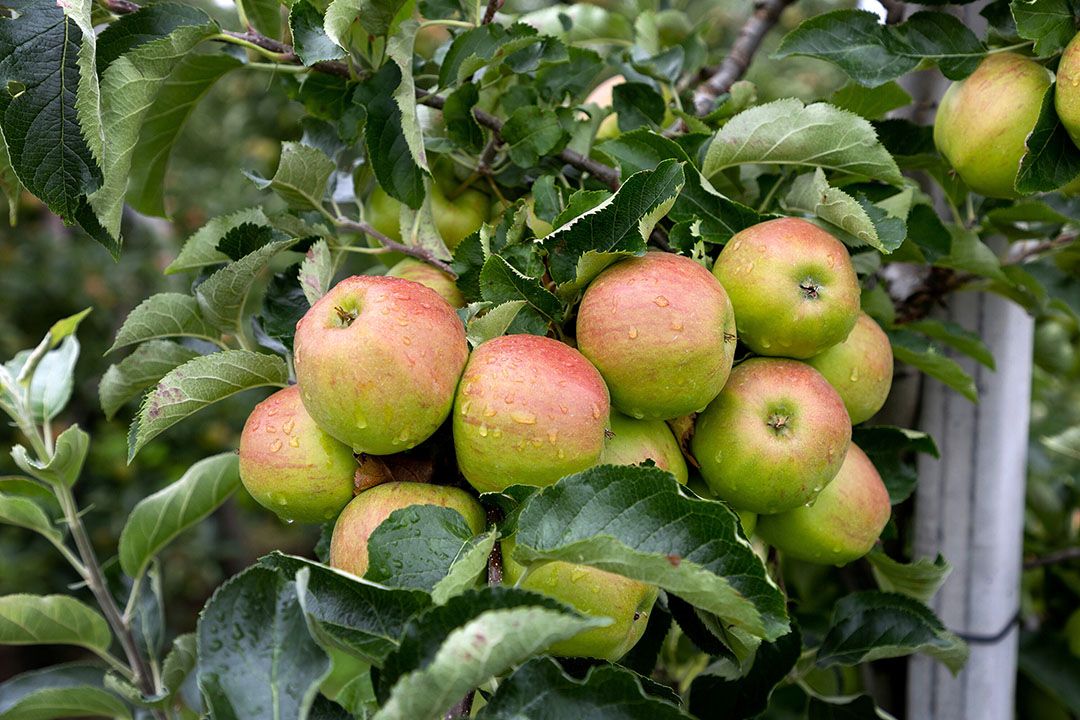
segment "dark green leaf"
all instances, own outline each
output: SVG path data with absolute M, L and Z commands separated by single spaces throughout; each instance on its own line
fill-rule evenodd
M 368 541 L 369 568 L 364 578 L 390 587 L 418 589 L 430 592 L 440 580 L 446 576 L 452 564 L 471 544 L 473 534 L 460 513 L 450 508 L 431 506 L 413 506 L 395 510 L 372 532 Z
M 1026 148 L 1015 183 L 1016 190 L 1021 193 L 1046 192 L 1060 188 L 1080 176 L 1080 149 L 1073 143 L 1058 116 L 1054 106 L 1054 98 L 1056 83 L 1052 83 L 1043 96 L 1041 111 L 1035 126 L 1025 141 Z
M 282 29 L 281 18 L 281 3 L 277 0 L 238 0 L 238 5 L 242 8 L 249 23 L 259 32 L 272 38 L 280 38 Z
M 310 305 L 300 281 L 300 265 L 293 265 L 286 270 L 272 276 L 265 291 L 262 308 L 258 318 L 262 331 L 270 338 L 281 343 L 291 353 L 297 323 L 309 309 Z
M 463 82 L 494 59 L 503 57 L 527 46 L 538 43 L 540 39 L 535 29 L 522 23 L 516 23 L 508 28 L 496 23 L 481 26 L 462 33 L 455 38 L 447 52 L 440 69 L 439 80 L 439 87 L 451 87 Z
M 232 260 L 236 261 L 274 240 L 275 230 L 269 226 L 252 223 L 243 223 L 227 231 L 217 246 L 217 250 Z
M 618 126 L 621 131 L 626 132 L 644 127 L 659 127 L 663 119 L 666 107 L 663 97 L 649 85 L 644 83 L 626 82 L 615 86 L 612 93 L 614 110 L 618 115 Z
M 230 263 L 218 270 L 196 288 L 196 298 L 203 317 L 223 332 L 244 332 L 244 313 L 251 290 L 255 282 L 272 259 L 280 252 L 289 248 L 296 242 L 292 238 L 272 242 L 257 248 L 237 261 Z
M 448 136 L 461 147 L 468 150 L 478 151 L 483 147 L 484 141 L 483 131 L 473 115 L 472 110 L 479 100 L 479 91 L 473 83 L 464 83 L 458 89 L 447 95 L 443 111 L 443 116 L 446 126 Z
M 811 697 L 807 711 L 809 720 L 879 720 L 880 716 L 872 698 L 867 695 L 861 695 L 852 700 L 845 698 L 841 702 L 838 698 L 836 702 L 816 697 Z
M 628 670 L 611 665 L 592 667 L 581 680 L 567 676 L 552 659 L 538 657 L 522 665 L 508 678 L 500 683 L 496 693 L 477 715 L 478 720 L 562 720 L 573 717 L 586 718 L 594 717 L 606 720 L 680 720 L 691 718 L 676 705 L 646 694 L 642 687 L 642 679 Z
M 141 394 L 145 389 L 156 384 L 169 372 L 180 365 L 198 356 L 198 352 L 166 340 L 152 340 L 141 345 L 130 355 L 119 363 L 110 366 L 101 379 L 98 390 L 101 407 L 107 418 L 111 419 L 124 404 Z
M 178 293 L 159 293 L 146 299 L 130 313 L 117 333 L 115 341 L 108 352 L 127 346 L 152 340 L 170 337 L 191 337 L 214 342 L 219 342 L 219 334 L 203 317 L 196 298 Z
M 226 216 L 220 216 L 212 219 L 187 239 L 178 256 L 165 270 L 166 274 L 199 269 L 209 266 L 227 262 L 228 258 L 216 248 L 222 239 L 231 229 L 245 223 L 269 225 L 270 221 L 262 210 L 256 207 L 244 209 Z
M 320 62 L 338 59 L 344 55 L 344 51 L 330 38 L 326 34 L 323 28 L 323 15 L 309 0 L 299 0 L 292 5 L 289 15 L 289 24 L 293 39 L 295 52 L 305 66 L 310 66 Z
M 937 458 L 939 454 L 933 439 L 925 433 L 891 426 L 860 426 L 853 428 L 853 442 L 869 456 L 882 478 L 889 492 L 891 504 L 896 504 L 908 498 L 913 491 L 917 482 L 917 474 L 909 456 L 915 453 L 925 453 Z
M 424 198 L 424 173 L 413 159 L 402 127 L 401 111 L 393 96 L 401 80 L 401 71 L 395 63 L 387 63 L 373 76 L 356 87 L 353 96 L 353 104 L 363 108 L 366 114 L 365 131 L 365 141 L 373 171 L 380 186 L 391 196 L 414 209 L 420 208 Z
M 904 326 L 909 330 L 919 333 L 938 341 L 972 358 L 992 370 L 996 369 L 993 356 L 989 348 L 977 334 L 962 327 L 950 321 L 933 319 L 925 319 L 908 323 Z
M 882 118 L 886 113 L 905 106 L 911 103 L 912 98 L 901 86 L 894 82 L 888 82 L 874 88 L 866 88 L 854 82 L 850 82 L 834 93 L 830 99 L 830 103 L 842 109 L 848 110 L 869 120 L 877 120 Z
M 1045 628 L 1040 632 L 1029 632 L 1021 631 L 1019 654 L 1019 670 L 1030 680 L 1058 699 L 1074 714 L 1080 713 L 1080 685 L 1075 681 L 1080 674 L 1080 660 L 1070 650 L 1063 635 Z
M 669 159 L 689 163 L 690 159 L 684 150 L 675 142 L 658 133 L 643 129 L 621 134 L 617 137 L 600 144 L 597 149 L 618 161 L 623 176 L 628 177 L 642 170 L 653 170 L 661 161 Z
M 1077 32 L 1075 12 L 1070 0 L 1013 0 L 1010 4 L 1018 35 L 1022 38 L 1035 41 L 1034 50 L 1037 55 L 1045 57 L 1063 50 Z
M 138 47 L 147 43 L 167 36 L 180 27 L 205 23 L 207 18 L 204 12 L 195 7 L 168 2 L 145 6 L 133 13 L 122 15 L 104 28 L 97 38 L 96 67 L 99 74 L 103 73 L 112 62 Z
M 556 63 L 542 67 L 536 74 L 536 86 L 542 96 L 548 101 L 559 102 L 568 96 L 577 97 L 590 87 L 604 67 L 602 58 L 594 51 L 575 47 L 568 47 L 568 61 L 564 63 Z
M 245 173 L 259 189 L 269 188 L 280 196 L 291 208 L 302 211 L 321 210 L 329 179 L 335 168 L 333 161 L 317 148 L 294 142 L 284 142 L 282 146 L 281 155 L 277 169 L 272 179 L 265 179 L 253 173 Z M 392 98 L 388 98 L 392 104 Z
M 802 649 L 802 637 L 797 627 L 793 626 L 792 631 L 769 643 L 762 643 L 758 648 L 749 672 L 743 677 L 732 679 L 704 673 L 695 678 L 690 689 L 690 709 L 696 716 L 713 718 L 717 720 L 740 720 L 757 716 L 765 710 L 774 687 L 794 668 Z
M 508 302 L 523 301 L 527 304 L 517 314 L 510 326 L 517 331 L 542 335 L 546 334 L 548 326 L 561 320 L 564 309 L 558 298 L 544 287 L 540 279 L 526 276 L 509 264 L 501 255 L 491 255 L 484 264 L 480 274 L 480 289 L 483 300 L 497 305 Z
M 104 678 L 105 672 L 102 668 L 75 664 L 65 664 L 27 672 L 15 676 L 0 684 L 0 718 L 7 720 L 46 720 L 76 717 L 97 717 L 131 719 L 130 709 L 116 696 L 104 689 Z
M 511 158 L 515 164 L 527 168 L 534 166 L 541 157 L 555 152 L 565 146 L 568 138 L 553 110 L 532 106 L 527 106 L 518 109 L 511 114 L 502 128 L 501 134 L 508 147 Z

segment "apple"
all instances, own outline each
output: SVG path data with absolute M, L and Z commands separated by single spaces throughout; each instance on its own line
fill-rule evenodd
M 841 242 L 824 230 L 801 218 L 781 218 L 757 224 L 736 233 L 724 247 L 716 261 L 713 272 L 729 295 L 733 306 L 740 340 L 758 355 L 809 358 L 844 340 L 855 325 L 860 307 L 860 287 L 849 254 Z
M 553 598 L 574 608 L 583 614 L 611 618 L 613 622 L 608 626 L 586 630 L 573 637 L 554 644 L 547 652 L 553 656 L 597 658 L 615 662 L 628 652 L 640 639 L 648 623 L 648 619 L 658 595 L 658 588 L 623 576 L 587 566 L 558 561 L 538 563 L 528 569 L 513 559 L 514 539 L 510 538 L 501 542 L 503 562 L 503 581 Z
M 454 308 L 461 308 L 465 306 L 465 301 L 453 278 L 448 274 L 429 264 L 413 258 L 404 258 L 387 271 L 386 275 L 413 281 L 432 289 Z
M 294 385 L 276 392 L 255 407 L 248 417 L 241 435 L 239 453 L 239 470 L 242 483 L 255 500 L 284 519 L 315 523 L 333 519 L 353 497 L 353 482 L 357 464 L 351 449 L 324 432 L 305 410 L 298 387 Z
M 852 436 L 849 417 L 839 394 L 818 371 L 803 363 L 787 359 L 753 358 L 736 365 L 725 388 L 698 418 L 691 449 L 713 494 L 739 508 L 762 514 L 785 512 L 812 501 L 839 471 Z
M 433 290 L 415 282 L 395 277 L 353 276 L 340 282 L 312 306 L 297 325 L 295 340 L 295 369 L 303 405 L 322 429 L 357 452 L 381 455 L 405 451 L 430 437 L 446 418 L 452 405 L 455 389 L 469 355 L 463 324 L 452 307 Z
M 944 94 L 937 110 L 933 134 L 935 145 L 961 178 L 973 191 L 989 197 L 1014 198 L 1020 196 L 1014 186 L 1021 159 L 1025 152 L 1025 142 L 1035 125 L 1041 110 L 1043 97 L 1051 82 L 1050 71 L 1032 59 L 1013 53 L 995 53 L 985 57 L 974 72 L 964 80 L 952 84 Z M 1069 109 L 1071 103 L 1064 99 L 1059 106 Z
M 547 486 L 565 476 L 595 465 L 602 454 L 610 408 L 608 392 L 598 371 L 580 353 L 557 340 L 531 335 L 508 335 L 484 342 L 475 349 L 462 376 L 453 411 L 453 434 L 458 466 L 471 485 L 481 492 L 499 491 L 513 484 Z
M 490 215 L 490 201 L 487 195 L 473 188 L 467 188 L 453 199 L 448 199 L 438 183 L 431 183 L 430 188 L 430 199 L 432 215 L 435 225 L 447 248 L 453 251 L 460 242 L 481 227 Z M 392 240 L 402 242 L 400 219 L 401 203 L 378 186 L 372 191 L 367 204 L 366 221 L 379 232 Z M 373 238 L 369 238 L 369 244 L 373 247 L 379 247 L 379 242 Z M 391 253 L 392 261 L 399 259 L 398 255 Z
M 1060 58 L 1057 69 L 1057 84 L 1055 88 L 1055 107 L 1058 116 L 1074 143 L 1080 146 L 1080 42 L 1078 33 L 1067 45 Z
M 414 48 L 417 55 L 428 60 L 432 59 L 439 48 L 453 39 L 449 29 L 443 25 L 420 25 L 415 34 Z
M 474 535 L 483 531 L 486 525 L 486 512 L 476 499 L 463 490 L 454 487 L 412 482 L 388 482 L 368 489 L 356 496 L 339 515 L 331 537 L 329 565 L 362 578 L 368 568 L 368 540 L 377 527 L 396 510 L 416 505 L 429 505 L 449 508 L 461 514 Z
M 735 509 L 735 511 L 739 518 L 745 534 L 748 538 L 752 536 L 756 529 L 759 516 L 755 513 L 747 510 Z
M 857 424 L 869 419 L 883 406 L 891 388 L 893 373 L 893 355 L 889 338 L 875 321 L 864 312 L 860 312 L 855 326 L 846 340 L 807 360 L 809 364 L 820 372 L 838 392 L 849 414 L 852 424 Z
M 530 194 L 526 199 L 526 206 L 527 210 L 526 223 L 537 238 L 543 238 L 552 232 L 554 228 L 551 223 L 544 220 L 537 215 L 535 209 L 535 198 Z
M 677 441 L 665 422 L 658 420 L 637 420 L 612 410 L 609 420 L 609 426 L 611 433 L 607 438 L 600 460 L 600 464 L 625 465 L 638 465 L 651 459 L 657 467 L 673 474 L 679 483 L 686 484 L 688 477 L 688 469 Z
M 613 92 L 615 87 L 626 82 L 625 76 L 619 74 L 611 77 L 601 82 L 589 93 L 585 100 L 585 104 L 594 104 L 602 108 L 610 108 L 613 104 Z
M 843 565 L 863 556 L 871 550 L 891 516 L 891 506 L 888 491 L 872 462 L 858 446 L 851 444 L 838 474 L 821 492 L 812 503 L 783 513 L 761 516 L 756 531 L 762 539 L 788 556 L 815 563 Z
M 636 418 L 670 419 L 703 409 L 720 391 L 729 376 L 736 344 L 736 317 L 724 288 L 704 267 L 689 258 L 665 252 L 652 252 L 620 262 L 603 271 L 587 288 L 579 308 L 576 327 L 578 348 L 601 372 L 617 409 Z

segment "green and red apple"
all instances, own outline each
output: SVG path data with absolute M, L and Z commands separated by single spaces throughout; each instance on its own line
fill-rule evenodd
M 366 490 L 355 497 L 339 515 L 331 537 L 329 565 L 362 578 L 369 566 L 368 541 L 374 530 L 396 510 L 418 505 L 438 506 L 452 509 L 462 515 L 473 534 L 481 533 L 486 525 L 486 516 L 483 508 L 476 499 L 460 488 L 412 482 L 387 482 Z
M 287 521 L 318 523 L 333 519 L 353 497 L 353 482 L 357 464 L 351 449 L 326 433 L 318 426 L 305 409 L 296 385 L 278 391 L 256 406 L 249 415 L 241 435 L 239 453 L 239 470 L 242 483 L 255 500 Z
M 418 283 L 390 276 L 353 276 L 342 281 L 315 303 L 298 323 L 295 338 L 295 366 L 301 397 L 309 414 L 322 429 L 357 452 L 382 455 L 404 451 L 429 438 L 449 415 L 457 384 L 469 355 L 463 325 L 453 308 L 433 290 Z
M 565 476 L 595 465 L 602 454 L 610 408 L 608 391 L 598 371 L 578 351 L 558 341 L 533 335 L 511 335 L 495 338 L 479 345 L 472 353 L 458 389 L 453 412 L 453 434 L 458 466 L 471 485 L 481 492 L 499 491 L 513 484 L 547 486 Z
M 704 267 L 689 258 L 665 252 L 651 252 L 641 257 L 624 260 L 604 270 L 587 288 L 579 308 L 576 327 L 579 351 L 598 368 L 610 391 L 613 405 L 633 418 L 670 419 L 703 409 L 720 391 L 729 376 L 736 344 L 736 316 L 724 288 Z
M 889 338 L 876 322 L 864 312 L 860 312 L 857 322 L 847 339 L 805 361 L 819 371 L 838 392 L 849 414 L 852 424 L 857 424 L 869 419 L 884 405 L 891 388 L 893 373 L 893 355 Z
M 952 84 L 944 94 L 937 110 L 933 135 L 936 147 L 968 187 L 982 195 L 998 198 L 1019 198 L 1015 185 L 1021 159 L 1026 151 L 1025 143 L 1040 114 L 1044 95 L 1051 84 L 1051 73 L 1035 60 L 1015 53 L 1007 52 L 987 55 L 972 74 L 963 80 Z M 1075 117 L 1076 105 L 1066 97 L 1059 100 L 1059 113 L 1065 111 L 1064 117 Z M 1068 82 L 1058 82 L 1059 92 Z
M 812 503 L 786 512 L 760 517 L 757 528 L 758 535 L 787 556 L 815 563 L 843 565 L 863 556 L 871 550 L 892 514 L 888 491 L 872 462 L 860 448 L 851 443 L 841 468 L 835 478 L 825 487 Z
M 465 306 L 465 300 L 452 277 L 438 268 L 414 258 L 404 258 L 387 271 L 386 275 L 413 281 L 432 289 L 454 308 L 461 308 Z
M 638 420 L 613 410 L 609 419 L 610 434 L 607 438 L 600 460 L 601 464 L 624 465 L 639 465 L 651 459 L 657 467 L 671 473 L 679 483 L 686 484 L 688 477 L 688 468 L 679 445 L 667 424 L 660 420 Z
M 809 358 L 844 340 L 855 326 L 860 308 L 860 286 L 848 252 L 841 242 L 824 230 L 801 218 L 779 218 L 754 225 L 735 234 L 724 247 L 716 261 L 713 272 L 726 291 L 733 305 L 739 339 L 758 355 Z
M 787 359 L 753 358 L 736 365 L 726 386 L 698 419 L 691 445 L 703 476 L 713 493 L 737 508 L 763 514 L 781 513 L 811 502 L 836 475 L 842 465 L 851 437 L 850 419 L 838 393 L 818 371 L 803 363 Z
M 615 662 L 628 652 L 640 639 L 646 628 L 658 591 L 657 587 L 592 567 L 559 561 L 539 563 L 529 569 L 513 559 L 514 540 L 502 540 L 504 582 L 551 597 L 570 606 L 587 615 L 611 618 L 612 625 L 586 630 L 573 637 L 554 644 L 547 652 L 555 656 L 597 658 Z

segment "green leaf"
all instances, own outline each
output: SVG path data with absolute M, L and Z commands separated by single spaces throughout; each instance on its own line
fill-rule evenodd
M 841 665 L 854 665 L 878 659 L 904 656 L 921 652 L 938 659 L 955 675 L 965 664 L 969 650 L 964 642 L 945 629 L 941 622 L 927 606 L 905 595 L 874 591 L 861 591 L 843 597 L 836 603 L 830 627 L 817 652 L 817 664 L 822 667 Z
M 353 105 L 360 108 L 366 114 L 365 129 L 365 142 L 371 167 L 380 186 L 391 196 L 414 209 L 419 209 L 425 197 L 424 186 L 424 171 L 413 158 L 403 124 L 401 110 L 395 98 L 395 93 L 402 81 L 401 69 L 394 63 L 387 63 L 376 73 L 364 82 L 356 86 L 353 96 Z
M 807 709 L 807 720 L 878 720 L 882 718 L 891 718 L 892 716 L 880 714 L 872 698 L 867 695 L 861 695 L 854 698 L 846 697 L 833 698 L 811 697 Z
M 42 422 L 53 419 L 65 408 L 71 397 L 75 365 L 79 356 L 80 346 L 75 336 L 69 335 L 61 342 L 59 347 L 40 355 L 36 352 L 22 351 L 4 366 L 22 384 L 29 376 L 29 406 L 35 420 Z M 48 336 L 39 348 L 47 348 L 50 344 Z
M 562 304 L 554 294 L 544 288 L 540 279 L 526 276 L 512 266 L 500 255 L 491 255 L 484 264 L 480 274 L 480 289 L 482 298 L 486 301 L 498 305 L 509 302 L 523 301 L 527 303 L 515 313 L 508 329 L 544 335 L 552 323 L 560 322 L 564 311 Z
M 690 162 L 689 156 L 678 143 L 658 133 L 645 129 L 622 133 L 617 137 L 601 143 L 597 149 L 615 159 L 619 164 L 623 176 L 628 177 L 642 170 L 652 170 L 663 160 L 672 159 L 686 163 Z
M 883 241 L 874 222 L 863 204 L 840 189 L 830 186 L 823 171 L 819 168 L 813 172 L 801 175 L 795 179 L 784 202 L 787 211 L 799 211 L 811 213 L 824 222 L 843 231 L 842 239 L 853 238 L 857 246 L 868 245 L 883 253 L 890 253 L 900 246 L 904 233 L 892 233 Z M 883 217 L 884 212 L 876 208 Z
M 909 462 L 909 456 L 915 453 L 924 453 L 936 458 L 940 455 L 933 440 L 927 433 L 891 426 L 867 426 L 861 425 L 853 428 L 853 442 L 869 456 L 889 491 L 890 501 L 894 505 L 908 498 L 914 490 L 917 483 L 917 474 L 913 463 Z
M 788 625 L 783 598 L 740 531 L 737 517 L 725 504 L 686 496 L 670 474 L 654 467 L 604 465 L 569 476 L 536 493 L 523 503 L 518 519 L 515 559 L 523 563 L 558 560 L 588 565 L 662 587 L 699 608 L 717 614 L 725 623 L 771 641 L 787 632 Z
M 173 70 L 180 58 L 218 31 L 218 26 L 204 16 L 201 24 L 181 26 L 166 37 L 142 45 L 111 63 L 101 77 L 102 128 L 105 136 L 102 186 L 89 197 L 89 202 L 105 231 L 119 242 L 121 217 L 128 176 L 143 120 L 153 104 L 159 90 Z
M 1070 138 L 1055 109 L 1054 102 L 1056 81 L 1044 93 L 1039 118 L 1025 141 L 1026 151 L 1022 159 L 1014 185 L 1018 193 L 1047 192 L 1060 188 L 1080 176 L 1080 151 Z
M 581 289 L 606 267 L 621 257 L 645 254 L 647 240 L 656 222 L 671 209 L 685 181 L 682 165 L 674 160 L 664 160 L 652 171 L 642 171 L 625 180 L 617 193 L 590 211 L 554 231 L 543 239 L 542 244 L 549 254 L 551 278 L 557 283 L 559 294 L 570 295 Z
M 897 360 L 908 364 L 936 379 L 963 395 L 973 402 L 978 402 L 978 392 L 973 379 L 957 362 L 942 353 L 940 349 L 928 340 L 904 329 L 896 329 L 888 332 L 894 355 Z
M 258 387 L 285 387 L 288 381 L 288 371 L 283 359 L 279 356 L 240 350 L 229 350 L 195 358 L 171 371 L 146 396 L 129 434 L 129 462 L 145 444 L 172 425 L 214 403 L 242 391 Z
M 431 591 L 432 601 L 436 604 L 444 604 L 450 599 L 477 585 L 478 579 L 486 572 L 490 555 L 493 550 L 498 535 L 497 531 L 492 530 L 475 537 L 462 550 L 454 560 L 445 576 L 437 581 Z
M 234 577 L 218 588 L 200 615 L 197 631 L 198 683 L 210 715 L 221 720 L 241 720 L 247 718 L 306 719 L 322 682 L 329 675 L 330 663 L 325 651 L 309 636 L 304 613 L 299 602 L 296 584 L 277 571 L 255 566 Z
M 72 425 L 59 435 L 56 440 L 52 457 L 44 463 L 30 457 L 23 446 L 17 445 L 13 448 L 11 454 L 16 463 L 24 472 L 50 485 L 62 485 L 70 487 L 77 481 L 85 461 L 89 446 L 89 436 L 76 425 Z
M 875 548 L 867 557 L 879 588 L 883 591 L 902 594 L 927 604 L 951 573 L 952 567 L 940 554 L 934 559 L 925 558 L 909 563 L 902 563 L 889 557 L 879 548 Z
M 119 363 L 111 365 L 103 375 L 98 387 L 100 404 L 107 419 L 112 419 L 121 407 L 130 400 L 138 396 L 147 388 L 156 384 L 170 371 L 188 361 L 199 356 L 198 352 L 169 341 L 153 340 L 140 346 L 130 355 Z
M 161 673 L 161 681 L 164 699 L 171 699 L 180 689 L 187 679 L 197 669 L 196 637 L 193 632 L 176 637 L 171 650 L 163 661 Z
M 296 239 L 287 239 L 269 243 L 218 270 L 196 288 L 196 298 L 203 317 L 214 326 L 225 332 L 244 332 L 244 312 L 251 289 L 260 274 L 277 254 L 295 244 Z
M 293 265 L 272 276 L 265 290 L 261 310 L 255 318 L 267 338 L 260 338 L 263 345 L 281 353 L 283 347 L 287 352 L 292 352 L 297 324 L 310 307 L 299 281 L 299 265 Z M 273 347 L 273 343 L 280 343 L 281 347 Z
M 164 201 L 164 191 L 167 167 L 173 147 L 186 125 L 187 121 L 202 98 L 223 75 L 244 65 L 238 58 L 223 53 L 215 54 L 190 53 L 181 58 L 166 80 L 161 84 L 153 103 L 145 115 L 132 158 L 126 196 L 127 203 L 140 213 L 163 217 L 167 215 Z
M 29 499 L 22 497 L 0 493 L 0 522 L 32 530 L 48 538 L 55 543 L 61 541 L 62 535 L 53 524 L 40 505 Z
M 307 559 L 275 552 L 259 560 L 262 566 L 280 570 L 293 577 L 304 570 L 309 574 L 302 594 L 305 612 L 314 623 L 319 638 L 326 644 L 338 647 L 359 658 L 379 667 L 397 645 L 407 623 L 413 615 L 431 606 L 431 599 L 427 593 L 418 590 L 389 588 L 345 573 Z
M 1039 57 L 1049 56 L 1063 50 L 1076 33 L 1076 25 L 1075 12 L 1069 0 L 1014 0 L 1009 4 L 1016 26 L 1016 32 L 1022 38 L 1035 41 L 1034 50 Z
M 641 128 L 658 128 L 662 122 L 666 109 L 666 104 L 662 96 L 648 84 L 636 82 L 625 82 L 613 87 L 613 108 L 618 117 L 617 122 L 620 130 L 626 132 Z
M 78 664 L 64 664 L 23 673 L 11 678 L 0 685 L 0 720 L 49 720 L 76 717 L 97 717 L 131 719 L 131 711 L 119 698 L 103 688 L 105 672 L 102 668 Z
M 139 304 L 127 317 L 117 334 L 113 344 L 107 352 L 112 352 L 123 347 L 152 340 L 171 337 L 191 337 L 215 343 L 220 342 L 220 333 L 204 319 L 197 300 L 191 296 L 178 293 L 160 293 L 151 296 Z
M 166 274 L 194 270 L 228 261 L 228 257 L 217 249 L 218 245 L 228 232 L 245 223 L 268 225 L 270 221 L 261 208 L 256 207 L 241 210 L 229 215 L 216 217 L 209 221 L 186 241 L 178 256 L 165 270 Z
M 272 38 L 280 38 L 282 29 L 281 16 L 280 12 L 282 3 L 278 0 L 238 0 L 238 5 L 244 10 L 244 15 L 252 26 L 261 33 Z
M 112 640 L 112 635 L 104 618 L 96 611 L 85 604 L 69 596 L 57 595 L 42 596 L 25 594 L 0 596 L 0 645 L 74 645 L 83 647 L 100 654 L 107 652 Z
M 972 358 L 992 370 L 996 369 L 992 353 L 989 348 L 979 335 L 960 326 L 950 321 L 931 319 L 925 319 L 904 324 L 906 329 L 919 333 L 938 341 Z
M 320 62 L 335 60 L 344 56 L 344 51 L 325 33 L 323 13 L 308 0 L 299 0 L 292 5 L 289 15 L 289 22 L 295 52 L 305 66 L 310 66 Z
M 448 50 L 440 68 L 438 87 L 444 88 L 460 85 L 479 70 L 495 61 L 500 60 L 529 45 L 537 43 L 540 39 L 536 30 L 527 24 L 517 23 L 507 28 L 497 23 L 492 23 L 468 30 L 455 37 Z
M 530 105 L 519 108 L 512 113 L 502 128 L 501 134 L 508 147 L 511 160 L 520 167 L 529 168 L 537 164 L 540 158 L 553 153 L 565 146 L 569 138 L 563 129 L 556 114 L 553 110 Z
M 951 239 L 950 252 L 934 261 L 934 265 L 963 271 L 1009 284 L 1007 276 L 1002 272 L 1000 259 L 986 244 L 981 241 L 975 232 L 967 228 L 951 224 L 946 227 Z
M 333 277 L 333 263 L 329 248 L 325 240 L 320 239 L 311 246 L 300 266 L 299 281 L 303 292 L 310 305 L 314 305 L 328 290 Z
M 715 720 L 740 720 L 757 716 L 764 712 L 774 688 L 794 668 L 802 649 L 802 635 L 794 626 L 792 631 L 773 642 L 760 644 L 754 656 L 752 665 L 744 676 L 732 678 L 712 674 L 707 670 L 692 681 L 690 697 L 690 709 L 697 717 L 709 717 Z
M 425 151 L 422 130 L 417 115 L 417 105 L 416 90 L 413 75 L 414 43 L 419 24 L 416 20 L 406 20 L 387 42 L 387 54 L 397 65 L 402 79 L 394 92 L 394 99 L 400 112 L 401 122 L 401 129 L 414 162 L 422 171 L 429 172 L 428 163 Z
M 22 184 L 69 224 L 86 204 L 85 197 L 101 186 L 102 173 L 83 135 L 76 109 L 76 90 L 83 78 L 79 58 L 84 32 L 73 18 L 65 14 L 64 7 L 48 0 L 32 0 L 18 3 L 18 16 L 0 18 L 0 84 L 5 90 L 0 93 L 0 121 L 11 165 Z M 96 88 L 96 77 L 91 72 L 88 79 Z M 119 248 L 109 247 L 114 254 Z
M 460 87 L 447 95 L 443 110 L 443 115 L 448 137 L 463 148 L 478 152 L 482 149 L 485 139 L 484 131 L 476 120 L 472 111 L 479 100 L 479 91 L 473 83 L 463 83 Z
M 524 300 L 511 300 L 500 304 L 490 309 L 481 316 L 470 319 L 467 324 L 466 333 L 469 343 L 475 347 L 489 340 L 506 334 L 509 328 L 514 322 L 517 316 L 528 303 Z
M 376 688 L 382 706 L 372 720 L 409 720 L 441 716 L 469 691 L 543 651 L 555 642 L 567 639 L 582 631 L 610 623 L 608 618 L 587 618 L 544 596 L 514 588 L 493 586 L 467 592 L 417 615 L 407 626 L 399 648 L 387 658 Z
M 473 534 L 460 513 L 450 508 L 418 505 L 394 510 L 371 534 L 368 541 L 369 568 L 364 575 L 365 579 L 390 587 L 420 589 L 430 592 L 439 581 L 445 578 L 454 561 L 472 545 Z
M 131 579 L 140 576 L 154 557 L 178 535 L 207 516 L 223 503 L 239 485 L 238 457 L 232 452 L 206 458 L 192 465 L 180 479 L 139 502 L 131 512 L 120 536 L 118 552 L 121 567 Z
M 691 717 L 676 705 L 646 693 L 642 686 L 643 679 L 628 670 L 615 665 L 591 666 L 583 678 L 577 679 L 566 675 L 556 662 L 548 658 L 536 658 L 519 667 L 511 676 L 500 683 L 495 694 L 476 716 L 477 720 L 562 720 L 573 717 L 613 720 L 683 720 Z
M 905 89 L 895 82 L 890 81 L 874 88 L 866 88 L 854 82 L 850 82 L 835 92 L 829 100 L 830 104 L 861 116 L 869 120 L 877 120 L 883 118 L 888 112 L 910 105 L 912 99 Z
M 730 199 L 716 191 L 710 183 L 693 167 L 687 172 L 686 183 L 675 204 L 669 213 L 669 218 L 678 223 L 689 223 L 694 225 L 697 234 L 704 242 L 717 244 L 724 243 L 736 233 L 768 218 L 749 207 Z
M 830 61 L 836 64 L 858 83 L 867 86 L 877 86 L 911 72 L 923 62 L 936 63 L 946 77 L 955 81 L 972 73 L 986 52 L 985 45 L 957 17 L 940 12 L 916 12 L 900 25 L 883 25 L 876 14 L 863 10 L 836 10 L 809 18 L 784 37 L 774 57 L 783 58 L 792 55 L 805 55 Z
M 856 115 L 824 103 L 805 105 L 797 99 L 783 99 L 752 108 L 735 116 L 719 131 L 706 152 L 703 173 L 708 179 L 728 168 L 744 164 L 788 165 L 818 167 L 862 176 L 899 186 L 904 182 L 895 161 L 878 140 L 874 129 L 868 121 Z
M 292 208 L 298 210 L 323 210 L 322 202 L 325 194 L 328 180 L 335 168 L 333 161 L 317 148 L 295 142 L 284 142 L 277 170 L 272 178 L 268 180 L 252 173 L 245 173 L 260 189 L 270 189 L 280 196 Z
M 1071 651 L 1062 633 L 1053 631 L 1044 626 L 1040 632 L 1028 632 L 1021 629 L 1021 633 L 1018 662 L 1020 671 L 1024 676 L 1056 698 L 1074 714 L 1080 713 L 1080 688 L 1076 681 L 1080 668 L 1080 660 Z
M 405 4 L 405 0 L 333 0 L 327 9 L 325 19 L 326 34 L 343 48 L 348 50 L 348 41 L 347 34 L 352 23 L 357 20 L 366 33 L 373 36 L 385 36 L 390 32 L 394 19 Z
M 61 319 L 53 323 L 48 332 L 49 344 L 50 349 L 54 348 L 66 338 L 75 334 L 80 324 L 92 311 L 93 307 L 88 307 L 81 311 L 70 316 Z

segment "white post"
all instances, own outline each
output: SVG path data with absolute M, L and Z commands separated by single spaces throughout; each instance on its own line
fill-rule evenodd
M 933 435 L 941 451 L 941 460 L 920 456 L 916 506 L 915 551 L 917 557 L 942 554 L 953 564 L 953 573 L 930 604 L 949 629 L 971 639 L 971 657 L 965 669 L 955 678 L 939 663 L 921 655 L 909 662 L 908 720 L 1013 720 L 1018 631 L 1014 620 L 1018 612 L 1034 321 L 1019 307 L 996 295 L 963 291 L 948 299 L 947 318 L 978 333 L 987 342 L 996 360 L 996 373 L 965 358 L 957 358 L 975 379 L 980 398 L 978 406 L 939 383 L 929 379 L 923 384 L 920 428 Z

